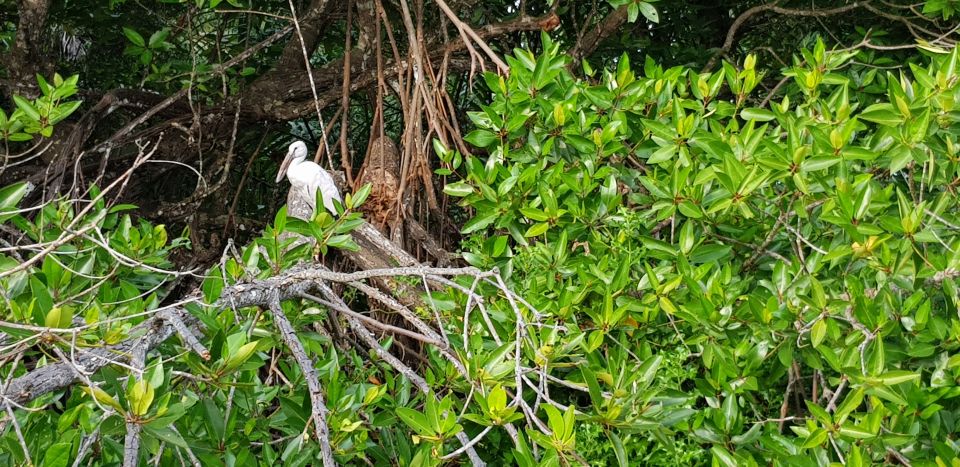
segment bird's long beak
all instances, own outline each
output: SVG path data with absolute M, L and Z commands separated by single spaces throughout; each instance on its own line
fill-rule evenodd
M 292 153 L 288 152 L 280 167 L 279 171 L 276 178 L 276 183 L 280 183 L 285 175 L 292 160 Z

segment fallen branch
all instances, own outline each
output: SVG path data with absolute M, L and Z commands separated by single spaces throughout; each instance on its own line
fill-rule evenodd
M 158 347 L 177 332 L 172 322 L 180 320 L 189 334 L 202 334 L 200 324 L 186 309 L 186 305 L 202 303 L 199 293 L 173 305 L 155 310 L 154 315 L 146 321 L 132 328 L 127 339 L 117 344 L 80 352 L 73 362 L 60 362 L 37 368 L 24 375 L 11 380 L 0 394 L 0 411 L 8 407 L 19 408 L 47 394 L 69 387 L 78 381 L 78 375 L 71 366 L 75 366 L 88 374 L 112 363 L 127 363 L 133 353 L 141 349 L 148 352 Z M 369 279 L 403 276 L 432 277 L 491 274 L 472 268 L 445 268 L 411 267 L 392 268 L 345 273 L 331 271 L 317 265 L 304 265 L 295 267 L 275 277 L 238 283 L 224 288 L 219 299 L 209 306 L 220 308 L 230 307 L 239 308 L 254 306 L 269 307 L 273 300 L 283 300 L 302 297 L 317 282 L 349 283 Z M 436 339 L 439 335 L 432 331 L 430 337 Z
M 328 410 L 325 405 L 318 377 L 312 360 L 308 357 L 302 344 L 296 335 L 296 331 L 286 317 L 280 305 L 279 294 L 275 293 L 270 301 L 269 306 L 275 323 L 280 332 L 283 341 L 290 350 L 301 369 L 307 384 L 311 401 L 312 413 L 316 436 L 320 443 L 323 462 L 324 467 L 336 466 L 330 445 L 329 432 L 327 421 Z
M 355 318 L 363 322 L 366 326 L 370 326 L 389 333 L 406 336 L 424 343 L 437 346 L 441 346 L 446 345 L 442 342 L 404 328 L 399 327 L 384 323 L 365 315 L 356 312 L 345 306 L 305 293 L 301 297 L 314 301 L 344 314 L 352 318 Z
M 349 324 L 354 337 L 412 382 L 422 392 L 436 397 L 426 380 L 384 348 L 369 330 L 375 329 L 414 338 L 437 349 L 457 370 L 460 375 L 469 380 L 469 374 L 460 356 L 455 353 L 444 329 L 438 329 L 413 312 L 412 305 L 423 306 L 422 293 L 430 289 L 451 287 L 466 294 L 470 303 L 478 307 L 493 336 L 499 340 L 484 306 L 484 298 L 475 289 L 480 282 L 492 285 L 509 301 L 518 326 L 517 348 L 511 357 L 518 359 L 520 342 L 526 341 L 524 327 L 539 324 L 539 313 L 520 297 L 509 291 L 496 271 L 483 271 L 473 267 L 455 268 L 433 268 L 420 265 L 408 254 L 388 241 L 369 225 L 364 224 L 354 236 L 370 245 L 375 255 L 365 257 L 370 264 L 406 264 L 402 266 L 346 272 L 333 271 L 320 264 L 301 264 L 270 278 L 249 280 L 225 286 L 218 300 L 208 306 L 235 309 L 254 306 L 269 309 L 283 341 L 303 373 L 310 395 L 316 439 L 320 442 L 324 465 L 335 465 L 332 451 L 323 392 L 314 365 L 297 336 L 297 331 L 284 314 L 280 304 L 281 300 L 307 298 L 316 301 L 339 313 Z M 89 350 L 76 349 L 68 359 L 64 354 L 59 362 L 35 369 L 10 381 L 0 395 L 0 408 L 10 413 L 16 409 L 30 410 L 26 405 L 49 393 L 67 388 L 80 380 L 92 386 L 87 376 L 110 364 L 140 369 L 147 354 L 175 334 L 180 335 L 184 345 L 202 356 L 209 355 L 197 336 L 202 334 L 201 324 L 186 310 L 188 305 L 203 304 L 199 292 L 183 300 L 153 311 L 146 321 L 132 328 L 127 339 L 115 345 Z M 347 285 L 400 313 L 411 326 L 407 329 L 386 324 L 352 310 L 328 285 L 334 283 Z M 125 463 L 132 466 L 139 457 L 139 424 L 137 420 L 127 420 Z M 449 456 L 466 453 L 474 465 L 485 465 L 473 447 L 486 433 L 470 438 L 462 432 L 456 435 L 462 446 Z M 35 332 L 29 339 L 71 331 L 75 339 L 80 330 L 70 329 L 52 331 L 45 328 L 8 323 L 12 327 Z M 472 277 L 474 285 L 468 289 L 450 279 L 461 276 Z M 373 283 L 395 284 L 386 294 Z M 521 400 L 526 415 L 538 421 L 533 411 Z M 525 320 L 521 307 L 531 310 L 533 321 Z M 313 297 L 309 292 L 319 286 L 324 298 Z M 423 285 L 412 285 L 417 281 L 397 280 L 404 277 L 421 279 Z M 516 430 L 507 426 L 508 432 L 516 442 Z M 518 360 L 516 366 L 518 373 L 522 367 Z

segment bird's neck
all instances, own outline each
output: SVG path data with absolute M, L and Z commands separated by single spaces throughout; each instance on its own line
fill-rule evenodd
M 302 164 L 306 162 L 306 158 L 304 157 L 298 157 L 300 158 L 296 158 L 291 161 L 288 170 L 288 174 L 293 170 L 298 167 Z
M 306 158 L 301 157 L 292 160 L 287 170 L 287 177 L 290 182 L 295 185 L 309 183 L 313 171 L 310 166 L 313 165 L 312 161 L 307 161 Z

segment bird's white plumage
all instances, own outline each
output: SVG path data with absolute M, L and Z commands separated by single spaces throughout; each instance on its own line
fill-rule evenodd
M 332 214 L 336 216 L 336 210 L 334 206 L 334 199 L 342 203 L 342 199 L 332 176 L 316 163 L 307 160 L 307 145 L 301 141 L 296 141 L 290 145 L 288 152 L 278 176 L 278 181 L 283 177 L 285 168 L 285 175 L 300 198 L 308 204 L 315 213 L 316 207 L 316 193 L 319 189 L 322 195 L 324 207 Z

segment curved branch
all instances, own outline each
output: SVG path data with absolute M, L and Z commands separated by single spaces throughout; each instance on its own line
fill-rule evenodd
M 623 5 L 608 14 L 603 20 L 592 29 L 584 34 L 576 43 L 570 52 L 572 59 L 571 66 L 578 66 L 580 60 L 593 52 L 602 41 L 614 33 L 625 23 L 628 18 L 627 5 Z
M 321 34 L 327 24 L 330 16 L 327 10 L 331 5 L 330 0 L 312 0 L 306 11 L 299 15 L 299 21 L 294 10 L 291 21 L 299 24 L 300 37 L 294 36 L 285 46 L 280 58 L 274 68 L 280 70 L 299 67 L 303 60 L 302 53 L 303 48 L 310 53 L 315 50 Z
M 775 0 L 777 1 L 756 6 L 745 11 L 736 18 L 727 32 L 725 40 L 722 46 L 711 58 L 701 72 L 706 72 L 712 70 L 716 65 L 720 58 L 724 56 L 730 52 L 733 46 L 736 35 L 741 27 L 749 20 L 756 15 L 767 12 L 772 12 L 789 16 L 814 17 L 823 17 L 841 14 L 864 6 L 869 4 L 869 2 L 856 2 L 839 7 L 827 9 L 813 9 L 805 10 L 780 7 L 778 3 L 782 0 Z

